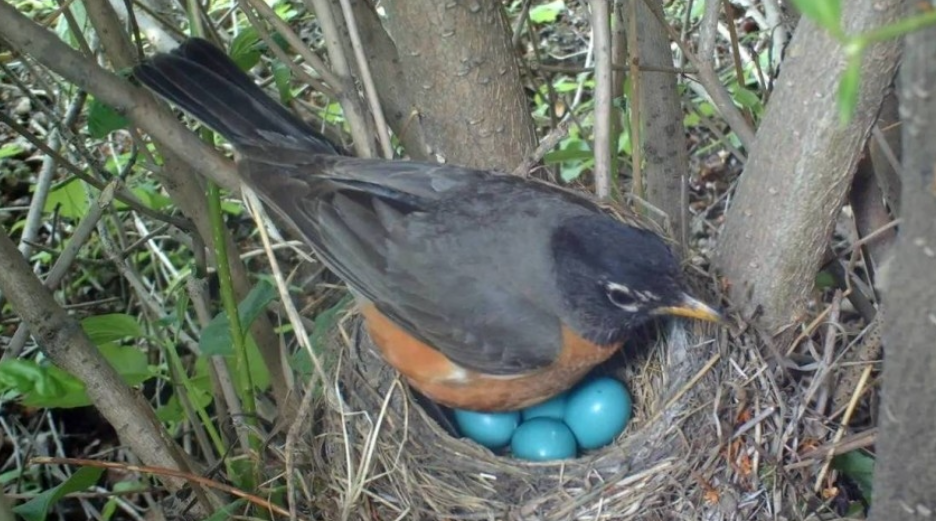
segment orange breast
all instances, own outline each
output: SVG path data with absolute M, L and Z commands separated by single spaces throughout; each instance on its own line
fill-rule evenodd
M 481 374 L 461 367 L 444 356 L 441 352 L 414 338 L 370 304 L 360 306 L 368 332 L 386 361 L 408 379 L 410 384 L 432 400 L 450 407 L 491 411 L 517 410 L 543 401 L 569 388 L 593 367 L 609 358 L 620 345 L 600 346 L 585 340 L 569 329 L 563 328 L 563 349 L 556 361 L 543 369 L 521 375 L 495 376 Z

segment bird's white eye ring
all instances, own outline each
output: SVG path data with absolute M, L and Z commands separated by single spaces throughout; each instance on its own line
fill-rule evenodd
M 619 284 L 608 283 L 605 287 L 607 297 L 614 305 L 625 311 L 634 312 L 639 308 L 637 301 L 628 287 Z

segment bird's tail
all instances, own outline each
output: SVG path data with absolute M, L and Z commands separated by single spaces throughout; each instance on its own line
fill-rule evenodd
M 236 147 L 240 145 L 262 146 L 271 144 L 279 147 L 300 149 L 325 154 L 337 154 L 336 149 L 324 136 L 271 98 L 222 51 L 207 41 L 199 38 L 190 38 L 169 54 L 159 54 L 135 67 L 133 73 L 138 80 L 153 91 L 175 104 L 222 135 Z

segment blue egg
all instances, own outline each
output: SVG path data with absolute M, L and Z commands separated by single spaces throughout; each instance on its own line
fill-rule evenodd
M 571 430 L 561 421 L 557 419 L 544 417 L 538 417 L 522 423 L 515 431 L 511 441 L 511 450 L 514 457 L 532 461 L 548 461 L 575 457 L 577 450 L 575 438 Z
M 454 409 L 455 419 L 462 434 L 470 438 L 483 446 L 494 449 L 503 447 L 510 443 L 511 438 L 520 421 L 520 413 L 516 411 L 491 413 L 458 409 Z
M 524 421 L 539 417 L 544 417 L 562 420 L 564 417 L 567 399 L 567 395 L 563 393 L 539 404 L 528 407 L 521 411 L 522 417 Z
M 564 420 L 573 433 L 580 447 L 587 450 L 601 447 L 610 443 L 624 430 L 631 416 L 632 408 L 632 400 L 627 390 L 621 382 L 608 377 L 600 377 L 583 383 L 570 391 L 567 401 Z

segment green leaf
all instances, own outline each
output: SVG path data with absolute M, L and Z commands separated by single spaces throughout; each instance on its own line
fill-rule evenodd
M 190 385 L 187 389 L 187 398 L 195 409 L 202 409 L 208 406 L 212 401 L 214 396 L 212 390 L 211 379 L 206 374 L 189 379 Z M 174 394 L 166 402 L 156 410 L 156 416 L 162 422 L 172 424 L 178 423 L 186 419 L 186 414 L 179 401 L 178 395 Z M 198 360 L 206 360 L 202 358 Z
M 260 50 L 260 45 L 261 41 L 255 28 L 250 27 L 245 29 L 236 36 L 231 44 L 229 54 L 232 59 L 242 70 L 247 71 L 259 63 L 261 55 Z
M 326 341 L 330 332 L 336 325 L 340 319 L 342 314 L 353 301 L 353 297 L 347 295 L 334 306 L 320 313 L 315 317 L 313 329 L 309 334 L 311 347 L 320 357 L 327 352 Z M 292 358 L 290 366 L 300 374 L 311 375 L 313 371 L 313 366 L 308 351 L 304 349 L 299 349 Z
M 144 204 L 151 209 L 159 211 L 169 207 L 173 204 L 173 200 L 159 192 L 155 187 L 147 186 L 140 186 L 131 189 L 131 192 Z M 118 209 L 123 209 L 127 208 L 125 204 L 119 201 L 115 201 Z
M 815 284 L 816 288 L 821 290 L 824 289 L 832 288 L 836 286 L 836 279 L 830 272 L 826 271 L 820 271 L 815 278 Z
M 832 467 L 848 477 L 856 483 L 867 501 L 871 502 L 873 487 L 873 479 L 875 459 L 864 452 L 859 450 L 855 450 L 834 457 L 832 461 Z
M 135 318 L 127 314 L 115 313 L 113 314 L 98 315 L 85 318 L 81 321 L 81 325 L 86 334 L 88 335 L 94 344 L 99 346 L 127 338 L 142 338 L 143 332 Z
M 91 98 L 89 107 L 87 128 L 89 134 L 92 138 L 101 139 L 105 138 L 111 132 L 128 127 L 129 123 L 128 119 L 113 108 L 107 105 L 95 98 Z
M 104 471 L 104 468 L 81 467 L 64 482 L 57 486 L 41 493 L 27 502 L 13 508 L 14 512 L 29 521 L 44 521 L 50 509 L 58 500 L 71 493 L 82 491 L 94 486 Z
M 17 156 L 17 155 L 21 154 L 24 150 L 20 145 L 12 143 L 8 143 L 0 146 L 0 159 Z
M 57 22 L 55 31 L 63 41 L 67 43 L 74 49 L 80 49 L 76 38 L 72 30 L 73 26 L 71 22 L 73 21 L 75 26 L 81 31 L 88 28 L 88 20 L 87 13 L 82 2 L 72 2 L 68 7 L 72 12 L 72 18 L 64 16 L 57 16 Z
M 200 350 L 205 356 L 218 355 L 233 355 L 233 342 L 231 337 L 228 316 L 222 311 L 203 329 L 199 343 Z M 276 288 L 267 280 L 261 279 L 242 302 L 238 306 L 238 312 L 241 324 L 243 328 L 247 329 L 271 301 L 277 297 Z
M 593 157 L 593 152 L 589 150 L 564 149 L 551 152 L 544 156 L 544 164 L 553 164 L 571 161 L 583 161 Z
M 627 156 L 632 156 L 632 144 L 629 130 L 620 133 L 618 137 L 617 150 L 618 154 L 623 154 Z
M 565 93 L 572 92 L 578 89 L 578 82 L 570 78 L 566 77 L 562 77 L 554 82 L 554 90 L 558 93 Z
M 218 510 L 205 519 L 205 521 L 226 521 L 239 513 L 243 508 L 246 503 L 246 499 L 238 499 L 228 504 L 224 505 Z
M 558 17 L 566 8 L 565 2 L 562 0 L 556 0 L 551 2 L 532 7 L 529 11 L 529 18 L 533 23 L 542 24 L 555 22 Z
M 793 0 L 793 3 L 801 13 L 814 21 L 819 25 L 827 30 L 836 38 L 841 38 L 843 34 L 841 27 L 841 9 L 840 0 Z
M 154 376 L 149 367 L 147 355 L 142 351 L 132 346 L 124 346 L 113 344 L 107 344 L 98 347 L 102 354 L 108 362 L 121 376 L 129 386 L 135 386 Z
M 287 65 L 278 61 L 272 66 L 274 83 L 277 88 L 281 102 L 287 104 L 292 100 L 293 96 L 290 86 L 291 70 Z
M 686 127 L 693 127 L 697 126 L 701 124 L 701 118 L 697 112 L 691 111 L 685 115 L 683 125 Z
M 90 405 L 90 401 L 85 392 L 84 384 L 66 372 L 52 365 L 42 365 L 32 360 L 18 359 L 0 363 L 0 390 L 7 392 L 11 391 L 22 396 L 23 403 L 27 406 L 45 408 L 69 408 Z
M 733 93 L 735 101 L 742 107 L 748 109 L 755 110 L 759 108 L 761 104 L 761 102 L 757 94 L 750 90 L 743 87 L 737 87 Z
M 575 162 L 573 163 L 567 163 L 563 164 L 560 170 L 560 178 L 566 183 L 576 180 L 586 168 L 590 166 L 592 162 Z
M 235 201 L 222 201 L 221 206 L 221 210 L 226 214 L 235 216 L 239 216 L 244 213 L 244 209 L 243 205 L 239 202 Z
M 89 205 L 86 193 L 81 182 L 76 179 L 73 179 L 59 185 L 50 192 L 45 204 L 44 209 L 45 213 L 53 213 L 57 208 L 60 215 L 65 218 L 72 219 L 77 219 L 87 214 Z
M 861 58 L 859 54 L 850 58 L 846 69 L 840 81 L 837 94 L 839 110 L 839 118 L 842 125 L 848 124 L 851 120 L 858 102 L 861 68 Z

